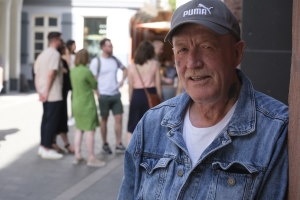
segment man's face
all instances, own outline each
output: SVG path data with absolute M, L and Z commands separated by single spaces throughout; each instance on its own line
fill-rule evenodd
M 110 41 L 106 41 L 102 48 L 102 51 L 108 55 L 112 55 L 113 51 L 113 47 L 111 42 Z
M 76 43 L 73 43 L 71 47 L 71 50 L 72 52 L 76 50 Z
M 192 24 L 187 24 L 180 27 L 174 34 L 172 38 L 173 50 L 178 74 L 184 88 L 194 101 L 200 103 L 215 103 L 226 100 L 228 97 L 228 93 L 233 83 L 237 81 L 235 69 L 240 62 L 244 45 L 242 41 L 238 42 L 237 43 L 231 35 L 218 35 L 210 30 L 200 25 Z
M 55 43 L 57 48 L 62 46 L 63 45 L 63 41 L 61 37 L 56 37 L 54 40 Z

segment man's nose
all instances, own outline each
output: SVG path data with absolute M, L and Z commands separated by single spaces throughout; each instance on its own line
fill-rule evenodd
M 201 68 L 203 65 L 202 55 L 200 51 L 196 49 L 197 50 L 190 50 L 187 56 L 187 67 L 190 68 Z

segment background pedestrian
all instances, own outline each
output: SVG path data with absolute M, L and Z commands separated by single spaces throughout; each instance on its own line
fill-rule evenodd
M 60 55 L 57 49 L 61 44 L 61 32 L 50 32 L 48 35 L 49 46 L 39 54 L 36 60 L 34 65 L 35 83 L 36 90 L 39 95 L 39 99 L 43 104 L 43 113 L 41 125 L 41 143 L 39 148 L 38 153 L 42 158 L 47 159 L 59 159 L 63 157 L 63 155 L 55 151 L 52 146 L 56 136 L 60 131 L 60 126 L 62 122 L 61 117 L 62 117 L 61 112 L 63 106 L 62 87 L 63 79 L 62 68 L 60 64 Z
M 75 58 L 75 67 L 71 71 L 71 81 L 73 90 L 72 107 L 73 112 L 75 120 L 75 125 L 76 129 L 74 138 L 75 152 L 75 157 L 73 163 L 78 164 L 84 160 L 81 154 L 81 147 L 83 135 L 85 132 L 86 136 L 86 143 L 88 154 L 88 158 L 87 165 L 94 167 L 101 167 L 105 165 L 105 162 L 96 158 L 94 150 L 95 138 L 95 131 L 99 124 L 97 113 L 97 109 L 94 97 L 94 91 L 97 87 L 97 83 L 93 75 L 87 66 L 89 59 L 88 50 L 83 49 L 78 51 Z
M 121 100 L 121 96 L 119 88 L 123 86 L 124 82 L 127 77 L 127 69 L 113 54 L 113 46 L 111 40 L 107 38 L 100 41 L 100 47 L 102 51 L 101 55 L 93 59 L 90 64 L 90 69 L 96 78 L 98 82 L 98 97 L 101 119 L 101 133 L 103 144 L 102 150 L 106 153 L 111 155 L 112 151 L 107 140 L 107 124 L 110 110 L 114 114 L 114 123 L 115 121 L 114 127 L 116 140 L 116 144 L 115 151 L 118 153 L 123 153 L 125 149 L 124 145 L 122 143 L 122 134 L 123 112 L 123 105 Z M 118 70 L 123 70 L 122 78 L 120 82 L 118 82 L 117 77 Z
M 132 134 L 138 122 L 144 114 L 149 108 L 147 98 L 145 93 L 144 88 L 150 93 L 157 93 L 161 97 L 160 67 L 159 62 L 155 58 L 155 54 L 153 45 L 149 41 L 145 41 L 140 43 L 140 44 L 136 50 L 134 58 L 134 63 L 128 67 L 128 82 L 130 103 L 129 108 L 129 113 L 127 131 L 128 131 L 127 138 L 127 142 L 129 143 Z

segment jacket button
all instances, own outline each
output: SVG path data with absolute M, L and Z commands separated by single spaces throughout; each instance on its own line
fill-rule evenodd
M 183 170 L 179 169 L 181 170 L 178 170 L 177 175 L 181 177 L 182 177 L 184 173 Z
M 228 178 L 227 183 L 229 183 L 227 184 L 231 186 L 235 185 L 235 179 L 233 178 Z

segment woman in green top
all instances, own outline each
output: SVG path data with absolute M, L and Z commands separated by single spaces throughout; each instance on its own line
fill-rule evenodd
M 94 77 L 91 72 L 88 68 L 87 65 L 89 58 L 87 50 L 83 49 L 76 54 L 75 61 L 75 68 L 72 69 L 70 74 L 72 87 L 72 110 L 75 120 L 75 125 L 76 129 L 74 138 L 75 154 L 74 164 L 77 164 L 85 160 L 81 157 L 81 151 L 80 149 L 83 137 L 83 133 L 86 133 L 86 141 L 88 153 L 88 159 L 87 166 L 100 167 L 105 166 L 105 162 L 97 159 L 94 152 L 95 130 L 99 123 L 97 113 L 97 109 L 94 97 L 94 91 L 97 87 L 97 83 Z

